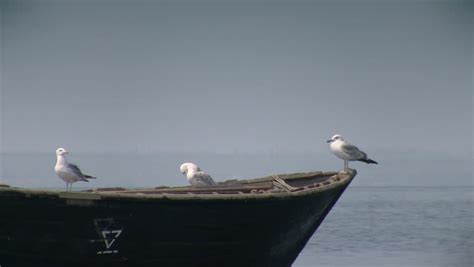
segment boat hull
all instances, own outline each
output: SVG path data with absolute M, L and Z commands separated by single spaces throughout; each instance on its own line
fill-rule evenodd
M 182 198 L 146 198 L 132 197 L 128 198 L 112 197 L 97 199 L 92 195 L 71 194 L 67 195 L 55 194 L 30 194 L 15 190 L 0 192 L 0 267 L 44 266 L 203 266 L 290 266 L 336 202 L 351 180 L 318 191 L 274 197 L 256 197 L 202 198 L 198 197 Z

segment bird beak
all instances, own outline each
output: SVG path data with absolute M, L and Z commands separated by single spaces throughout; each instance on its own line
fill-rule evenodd
M 334 140 L 328 140 L 325 142 L 330 143 Z

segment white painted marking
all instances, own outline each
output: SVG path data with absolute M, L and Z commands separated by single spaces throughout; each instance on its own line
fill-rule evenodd
M 115 230 L 109 231 L 105 230 L 107 231 L 102 231 L 102 235 L 104 239 L 105 244 L 107 249 L 110 249 L 113 244 L 118 237 L 119 237 L 122 232 L 122 230 Z M 110 240 L 106 237 L 109 235 L 116 235 Z
M 114 228 L 119 225 L 115 225 L 114 220 L 113 218 L 108 218 L 104 219 L 94 219 L 94 223 L 96 227 L 98 233 L 101 237 L 101 239 L 96 241 L 103 242 L 104 242 L 105 246 L 105 250 L 97 252 L 97 255 L 112 254 L 118 253 L 118 250 L 112 250 L 112 248 L 116 241 L 122 233 L 123 229 L 124 228 L 120 229 Z M 112 228 L 118 229 L 116 230 L 109 230 L 108 229 Z
M 118 250 L 109 250 L 105 251 L 101 251 L 97 252 L 98 255 L 109 254 L 113 254 L 118 253 Z

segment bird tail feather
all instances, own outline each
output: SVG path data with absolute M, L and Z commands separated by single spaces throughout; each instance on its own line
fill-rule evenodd
M 84 175 L 85 178 L 90 179 L 96 179 L 98 178 L 88 175 Z
M 359 161 L 366 162 L 364 163 L 371 164 L 377 164 L 379 163 L 371 159 L 359 159 Z

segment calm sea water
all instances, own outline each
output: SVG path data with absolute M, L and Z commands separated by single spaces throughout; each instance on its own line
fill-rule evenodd
M 473 187 L 349 187 L 302 252 L 293 267 L 326 266 L 448 266 L 470 267 L 474 266 L 473 254 L 474 256 Z

